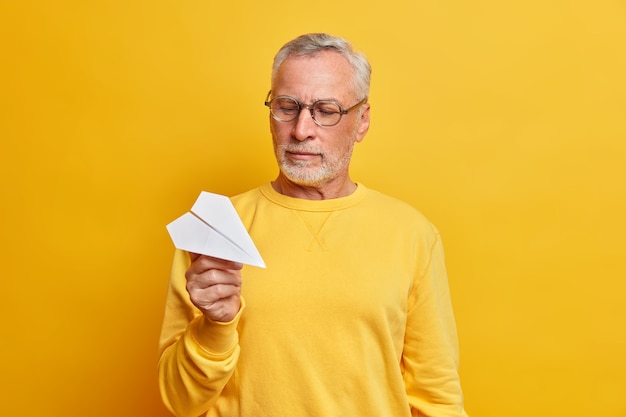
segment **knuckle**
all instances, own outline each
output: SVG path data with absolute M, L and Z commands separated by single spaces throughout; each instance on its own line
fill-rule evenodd
M 223 285 L 216 285 L 214 286 L 213 287 L 214 293 L 217 299 L 221 299 L 225 297 L 227 295 L 228 291 L 227 292 L 227 287 Z
M 191 280 L 193 276 L 193 274 L 189 268 L 185 273 L 185 277 L 187 281 Z
M 220 276 L 219 270 L 215 269 L 210 269 L 205 272 L 205 278 L 208 283 L 215 283 L 219 281 L 219 274 Z

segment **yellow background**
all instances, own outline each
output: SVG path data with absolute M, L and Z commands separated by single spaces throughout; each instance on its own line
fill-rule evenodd
M 4 1 L 0 6 L 1 269 L 0 415 L 11 416 L 167 416 L 156 389 L 156 350 L 172 248 L 164 226 L 189 208 L 201 190 L 235 195 L 276 175 L 263 98 L 268 90 L 272 55 L 286 41 L 305 31 L 326 31 L 346 37 L 367 54 L 373 65 L 371 134 L 357 148 L 352 171 L 354 179 L 414 204 L 438 226 L 444 238 L 461 345 L 461 369 L 468 411 L 473 417 L 572 416 L 626 417 L 626 248 L 626 6 L 624 1 L 526 0 L 336 2 L 96 1 L 21 1 Z

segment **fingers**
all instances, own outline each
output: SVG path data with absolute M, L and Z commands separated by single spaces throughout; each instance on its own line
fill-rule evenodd
M 240 286 L 242 281 L 239 270 L 221 269 L 213 269 L 213 268 L 198 270 L 190 268 L 186 273 L 187 283 L 187 289 L 193 288 L 194 289 L 203 289 L 215 286 Z
M 242 270 L 243 264 L 236 262 L 212 257 L 189 252 L 189 256 L 192 263 L 190 267 L 193 271 L 198 272 L 209 269 L 237 270 Z
M 203 312 L 206 317 L 215 321 L 231 321 L 239 310 L 240 306 L 241 285 L 242 281 L 240 271 L 243 265 L 238 263 L 196 254 L 190 254 L 191 264 L 185 275 L 187 279 L 186 287 L 192 303 Z

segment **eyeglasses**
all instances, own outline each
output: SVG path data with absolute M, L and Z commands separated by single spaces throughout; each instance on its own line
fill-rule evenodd
M 275 97 L 268 101 L 271 94 L 270 89 L 265 101 L 265 106 L 269 107 L 272 118 L 281 122 L 289 122 L 295 120 L 299 116 L 301 111 L 305 108 L 309 109 L 312 118 L 317 125 L 327 127 L 333 126 L 339 123 L 342 117 L 366 102 L 368 97 L 363 99 L 353 106 L 347 109 L 342 109 L 338 103 L 328 100 L 320 100 L 310 104 L 304 104 L 293 97 L 283 95 Z

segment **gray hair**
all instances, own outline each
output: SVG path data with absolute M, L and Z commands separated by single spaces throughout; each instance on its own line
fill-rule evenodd
M 339 53 L 348 60 L 353 69 L 353 87 L 357 99 L 368 97 L 370 84 L 371 72 L 371 66 L 366 56 L 359 52 L 353 50 L 352 45 L 345 39 L 323 33 L 312 33 L 302 35 L 285 44 L 278 52 L 274 58 L 272 69 L 272 85 L 274 84 L 275 78 L 279 68 L 286 59 L 293 56 L 313 56 L 325 50 L 335 51 Z

